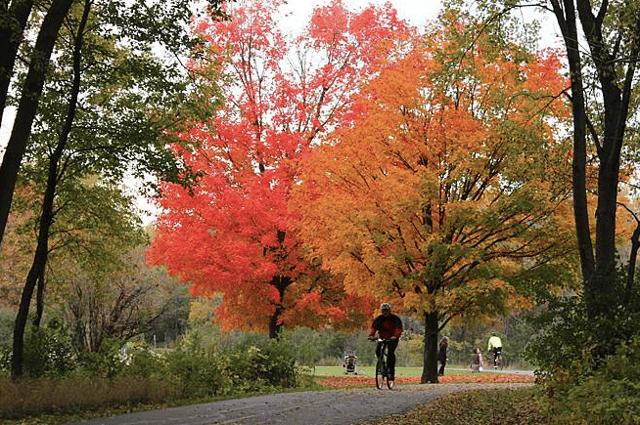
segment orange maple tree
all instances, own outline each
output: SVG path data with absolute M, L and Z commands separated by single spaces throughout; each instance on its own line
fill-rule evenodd
M 438 382 L 436 357 L 438 332 L 454 317 L 480 318 L 507 312 L 511 307 L 524 306 L 536 295 L 568 283 L 576 274 L 570 183 L 570 147 L 559 131 L 569 111 L 559 96 L 567 86 L 557 56 L 551 51 L 532 54 L 517 45 L 501 40 L 485 26 L 453 11 L 443 15 L 440 25 L 430 29 L 421 44 L 389 64 L 357 97 L 357 101 L 332 135 L 333 142 L 314 151 L 305 165 L 304 184 L 297 189 L 294 205 L 301 215 L 299 226 L 303 238 L 311 244 L 312 254 L 333 274 L 343 276 L 346 292 L 392 301 L 395 311 L 414 311 L 425 319 L 425 360 L 421 382 Z
M 292 189 L 298 180 L 300 160 L 327 130 L 334 127 L 358 86 L 372 75 L 378 63 L 400 47 L 409 30 L 392 9 L 371 6 L 356 14 L 346 10 L 339 0 L 316 9 L 302 35 L 294 39 L 281 33 L 274 18 L 281 1 L 274 0 L 262 2 L 237 2 L 226 21 L 203 19 L 195 22 L 196 31 L 203 37 L 202 57 L 190 64 L 199 76 L 213 78 L 201 82 L 204 91 L 220 91 L 223 102 L 212 115 L 202 120 L 184 123 L 186 130 L 177 136 L 198 146 L 194 149 L 176 148 L 176 153 L 201 176 L 198 184 L 190 189 L 168 184 L 164 185 L 159 203 L 162 213 L 156 222 L 157 232 L 149 253 L 150 263 L 165 265 L 169 272 L 190 283 L 192 292 L 198 295 L 223 294 L 223 300 L 215 318 L 227 329 L 239 328 L 266 331 L 274 338 L 283 324 L 315 326 L 331 323 L 338 327 L 368 319 L 370 302 L 361 303 L 363 295 L 344 292 L 340 281 L 306 258 L 303 241 L 291 226 L 292 213 L 288 209 Z M 211 99 L 203 99 L 203 108 L 216 102 Z

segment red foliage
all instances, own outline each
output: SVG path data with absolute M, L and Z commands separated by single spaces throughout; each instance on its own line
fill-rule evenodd
M 159 204 L 163 212 L 157 222 L 157 232 L 149 253 L 150 263 L 165 265 L 169 272 L 192 284 L 192 293 L 200 295 L 224 294 L 223 301 L 216 318 L 227 329 L 267 330 L 273 337 L 281 324 L 315 326 L 331 323 L 337 325 L 360 322 L 369 316 L 370 302 L 358 295 L 346 294 L 335 278 L 320 269 L 319 264 L 309 261 L 298 233 L 290 224 L 298 213 L 289 209 L 290 191 L 299 181 L 299 164 L 326 129 L 333 126 L 351 101 L 351 95 L 374 71 L 373 64 L 386 57 L 395 40 L 408 34 L 408 30 L 391 9 L 372 6 L 357 14 L 347 11 L 339 0 L 315 11 L 306 33 L 296 40 L 289 40 L 280 33 L 273 17 L 281 2 L 274 0 L 261 2 L 237 2 L 229 21 L 201 20 L 193 25 L 206 42 L 201 46 L 207 57 L 190 64 L 197 75 L 215 75 L 215 80 L 206 82 L 204 92 L 219 90 L 224 101 L 215 114 L 203 122 L 184 123 L 185 130 L 178 137 L 197 145 L 193 151 L 176 146 L 176 154 L 202 176 L 198 185 L 189 190 L 175 185 L 165 185 Z
M 534 383 L 534 377 L 529 375 L 507 374 L 485 373 L 478 373 L 476 374 L 452 375 L 439 376 L 439 382 L 443 384 L 491 383 Z M 323 379 L 319 382 L 323 385 L 331 387 L 347 387 L 368 385 L 375 386 L 375 378 L 372 376 L 331 376 Z M 420 377 L 402 377 L 398 376 L 395 380 L 396 385 L 409 384 L 420 384 Z

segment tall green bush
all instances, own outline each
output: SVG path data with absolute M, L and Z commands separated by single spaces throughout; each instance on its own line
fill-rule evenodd
M 225 353 L 229 361 L 229 371 L 233 379 L 234 387 L 246 391 L 259 391 L 267 388 L 278 387 L 286 388 L 295 386 L 297 376 L 295 351 L 293 346 L 288 340 L 277 340 L 249 334 L 245 339 L 237 341 L 235 345 L 229 348 Z
M 545 415 L 550 418 L 552 423 L 578 425 L 630 425 L 640 423 L 640 342 L 634 341 L 630 345 L 622 344 L 613 355 L 609 356 L 595 369 L 588 354 L 573 362 L 585 368 L 579 374 L 572 374 L 559 370 L 552 377 L 543 382 L 544 408 Z
M 620 274 L 614 283 L 617 290 L 608 301 L 612 307 L 605 316 L 589 317 L 586 306 L 578 296 L 559 298 L 549 303 L 548 307 L 534 321 L 537 332 L 525 350 L 525 358 L 537 367 L 542 390 L 540 399 L 552 423 L 573 424 L 640 424 L 640 377 L 640 305 L 633 300 L 640 300 L 635 284 L 632 293 L 626 292 L 624 275 Z
M 122 375 L 126 365 L 126 357 L 120 352 L 125 342 L 115 339 L 104 339 L 101 344 L 98 352 L 82 352 L 78 354 L 77 361 L 77 367 L 75 371 L 76 376 L 81 377 L 87 377 L 114 378 Z
M 217 355 L 216 353 L 197 350 L 188 351 L 181 347 L 165 354 L 166 374 L 164 378 L 173 384 L 179 398 L 194 398 L 225 394 L 231 391 L 231 380 L 226 371 L 227 364 L 225 358 Z
M 75 368 L 74 361 L 75 355 L 72 348 L 72 338 L 67 328 L 59 320 L 52 320 L 44 326 L 32 326 L 26 334 L 25 340 L 24 359 L 23 367 L 25 377 L 36 378 L 46 376 L 52 377 L 59 376 L 64 376 Z

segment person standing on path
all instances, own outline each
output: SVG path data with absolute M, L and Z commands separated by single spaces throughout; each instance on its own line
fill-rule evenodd
M 439 376 L 443 376 L 447 358 L 447 351 L 449 339 L 448 337 L 444 336 L 441 340 L 439 346 L 438 356 L 438 360 L 440 363 L 440 367 L 438 373 Z
M 368 336 L 371 340 L 377 332 L 380 339 L 387 340 L 392 340 L 389 344 L 389 351 L 387 363 L 387 367 L 390 373 L 389 381 L 393 381 L 395 376 L 395 351 L 397 347 L 399 339 L 403 331 L 403 327 L 401 319 L 396 315 L 391 313 L 391 307 L 389 303 L 385 302 L 380 305 L 381 313 L 373 322 Z M 376 347 L 376 355 L 379 359 L 382 350 L 383 342 L 379 341 Z

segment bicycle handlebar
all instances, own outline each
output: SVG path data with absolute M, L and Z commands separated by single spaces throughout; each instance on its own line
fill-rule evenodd
M 369 337 L 367 338 L 371 341 L 384 342 L 389 342 L 394 341 L 399 339 L 395 337 L 393 337 L 388 339 L 384 339 L 379 337 Z

